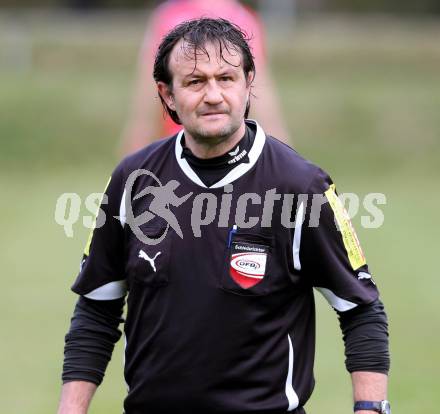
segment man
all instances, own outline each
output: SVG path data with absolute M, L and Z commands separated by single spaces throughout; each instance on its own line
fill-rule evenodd
M 389 364 L 386 315 L 356 237 L 328 175 L 281 142 L 265 134 L 255 121 L 246 121 L 255 69 L 249 47 L 239 29 L 227 21 L 206 18 L 182 23 L 165 37 L 156 54 L 154 74 L 160 98 L 172 119 L 183 125 L 183 130 L 171 138 L 154 143 L 122 161 L 111 177 L 97 222 L 106 222 L 95 228 L 87 244 L 80 273 L 72 289 L 80 295 L 66 340 L 62 395 L 58 414 L 86 413 L 95 389 L 101 382 L 115 342 L 120 336 L 118 328 L 127 291 L 125 370 L 128 394 L 124 402 L 125 414 L 156 413 L 305 413 L 303 407 L 312 393 L 315 326 L 313 287 L 319 289 L 338 313 L 345 343 L 347 369 L 351 373 L 357 414 L 389 413 L 386 393 Z
M 176 134 L 180 129 L 180 125 L 176 124 L 170 117 L 165 115 L 157 99 L 156 87 L 151 78 L 156 50 L 164 36 L 178 24 L 184 21 L 201 17 L 224 18 L 238 25 L 248 36 L 257 69 L 258 76 L 254 85 L 254 94 L 256 98 L 253 104 L 253 111 L 260 124 L 284 142 L 288 142 L 289 135 L 282 116 L 278 99 L 271 77 L 265 49 L 265 35 L 262 23 L 258 15 L 250 8 L 236 0 L 217 0 L 211 3 L 204 0 L 169 0 L 162 3 L 152 12 L 139 56 L 138 73 L 135 85 L 132 105 L 124 132 L 122 145 L 124 152 L 129 153 L 139 149 L 161 137 L 166 137 Z

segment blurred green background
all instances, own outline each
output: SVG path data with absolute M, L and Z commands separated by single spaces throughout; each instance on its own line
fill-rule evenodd
M 440 339 L 438 301 L 439 213 L 440 147 L 440 21 L 427 16 L 420 16 L 305 14 L 298 17 L 288 36 L 270 32 L 269 47 L 273 72 L 291 134 L 293 146 L 306 157 L 321 165 L 331 174 L 341 192 L 356 192 L 362 197 L 372 191 L 386 194 L 385 223 L 378 229 L 363 229 L 359 223 L 363 210 L 353 219 L 389 315 L 392 358 L 389 396 L 395 414 L 436 413 L 440 402 L 438 385 Z M 54 218 L 56 200 L 63 192 L 76 192 L 82 197 L 102 190 L 118 158 L 118 143 L 128 111 L 137 57 L 147 14 L 137 12 L 80 14 L 8 10 L 0 13 L 0 221 L 0 257 L 3 292 L 0 310 L 2 321 L 0 394 L 2 413 L 55 413 L 59 395 L 64 338 L 76 297 L 68 290 L 75 277 L 88 232 L 79 221 L 74 227 L 74 237 L 69 239 Z M 310 414 L 352 412 L 350 379 L 344 370 L 342 341 L 334 311 L 317 295 L 318 313 L 316 389 L 306 408 Z M 90 412 L 98 414 L 120 414 L 124 395 L 122 344 L 120 340 L 105 379 L 94 400 Z

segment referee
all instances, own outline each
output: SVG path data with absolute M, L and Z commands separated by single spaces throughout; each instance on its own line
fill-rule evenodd
M 353 383 L 354 410 L 359 414 L 391 413 L 386 393 L 389 364 L 387 316 L 357 238 L 328 174 L 264 131 L 257 122 L 247 120 L 255 65 L 244 33 L 226 20 L 202 18 L 177 25 L 162 41 L 155 56 L 154 75 L 160 99 L 173 120 L 184 127 L 178 134 L 150 145 L 123 160 L 114 171 L 105 192 L 95 227 L 86 245 L 80 272 L 72 288 L 79 296 L 65 341 L 62 394 L 58 414 L 86 414 L 93 395 L 103 377 L 115 343 L 121 337 L 120 323 L 124 322 L 125 348 L 124 376 L 129 390 L 124 402 L 124 414 L 189 413 L 305 413 L 304 407 L 314 388 L 315 310 L 313 288 L 321 292 L 338 314 L 345 346 L 346 365 Z M 127 305 L 126 320 L 121 319 L 125 301 Z

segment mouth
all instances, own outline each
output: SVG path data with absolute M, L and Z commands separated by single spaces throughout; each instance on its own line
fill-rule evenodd
M 202 113 L 201 116 L 204 117 L 213 117 L 225 115 L 227 114 L 224 112 L 208 112 L 206 113 Z

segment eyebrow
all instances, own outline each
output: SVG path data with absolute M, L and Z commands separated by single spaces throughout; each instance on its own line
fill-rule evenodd
M 226 70 L 221 72 L 216 76 L 220 77 L 227 76 L 232 76 L 236 74 L 238 72 L 236 72 L 232 70 Z
M 194 71 L 184 76 L 184 79 L 193 78 L 197 78 L 195 77 L 199 78 L 204 76 L 203 74 L 199 72 L 197 74 L 197 71 Z
M 199 70 L 195 69 L 194 71 L 184 76 L 183 79 L 198 78 L 202 78 L 206 76 L 206 75 L 200 72 Z M 232 69 L 228 68 L 224 70 L 223 70 L 217 74 L 215 74 L 216 77 L 235 74 L 235 71 Z

